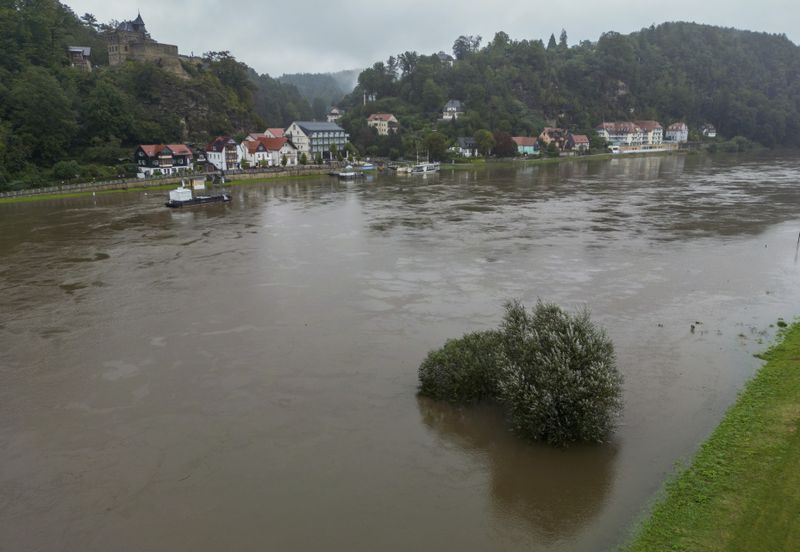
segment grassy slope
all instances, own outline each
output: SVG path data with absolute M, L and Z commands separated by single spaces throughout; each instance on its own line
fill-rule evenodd
M 707 442 L 703 445 L 689 468 L 667 485 L 666 497 L 654 507 L 651 517 L 643 524 L 630 550 L 758 550 L 779 551 L 800 550 L 800 414 L 800 323 L 795 323 L 785 335 L 783 341 L 763 356 L 768 362 L 748 385 Z

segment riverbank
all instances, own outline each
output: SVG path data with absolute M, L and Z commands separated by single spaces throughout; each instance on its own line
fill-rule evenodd
M 87 183 L 42 189 L 21 190 L 17 192 L 7 192 L 0 195 L 0 204 L 19 203 L 79 197 L 123 192 L 160 191 L 172 189 L 185 176 L 147 180 L 130 180 L 100 183 Z M 597 154 L 592 155 L 551 158 L 536 158 L 485 160 L 441 165 L 444 170 L 465 170 L 489 167 L 523 165 L 539 165 L 608 160 L 622 157 L 614 154 Z M 285 172 L 264 172 L 253 170 L 231 175 L 227 184 L 233 186 L 242 184 L 246 181 L 266 181 L 309 178 L 325 174 L 331 169 L 327 167 L 298 168 Z M 627 154 L 623 157 L 661 156 L 678 154 L 685 155 L 684 151 L 678 152 L 649 152 L 634 154 Z
M 28 190 L 22 191 L 12 196 L 0 197 L 0 204 L 19 203 L 49 200 L 112 194 L 125 192 L 162 191 L 174 189 L 176 184 L 188 176 L 165 179 L 149 180 L 121 181 L 117 183 L 106 183 L 95 186 L 88 184 L 81 185 L 78 192 L 69 187 L 56 191 Z M 296 180 L 306 178 L 317 177 L 328 172 L 329 168 L 312 167 L 305 169 L 293 169 L 282 172 L 243 172 L 233 175 L 232 179 L 226 182 L 226 186 L 235 186 L 250 181 Z
M 782 335 L 782 341 L 762 356 L 767 363 L 750 382 L 709 439 L 703 444 L 689 468 L 666 485 L 666 497 L 657 503 L 628 549 L 632 551 L 663 550 L 800 550 L 800 446 L 800 321 Z

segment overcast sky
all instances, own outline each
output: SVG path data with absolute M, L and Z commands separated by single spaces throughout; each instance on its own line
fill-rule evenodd
M 796 0 L 637 0 L 572 0 L 568 2 L 521 0 L 480 1 L 474 0 L 402 0 L 390 2 L 375 0 L 307 0 L 298 2 L 269 0 L 62 0 L 78 14 L 91 13 L 101 22 L 134 19 L 139 10 L 152 37 L 158 41 L 177 45 L 182 54 L 229 50 L 234 56 L 262 73 L 278 76 L 284 73 L 333 71 L 366 67 L 393 54 L 408 50 L 428 54 L 443 50 L 450 52 L 455 39 L 462 34 L 482 35 L 486 43 L 501 29 L 515 39 L 548 39 L 552 32 L 557 36 L 562 28 L 567 30 L 570 45 L 583 40 L 597 40 L 601 33 L 610 30 L 626 33 L 667 21 L 690 21 L 774 33 L 784 33 L 796 44 L 800 39 L 800 3 Z

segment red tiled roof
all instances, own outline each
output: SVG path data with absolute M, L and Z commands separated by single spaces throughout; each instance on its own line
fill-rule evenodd
M 163 149 L 165 145 L 155 144 L 150 144 L 148 145 L 141 145 L 139 146 L 144 152 L 148 157 L 156 157 Z
M 619 121 L 613 122 L 604 122 L 599 125 L 595 128 L 605 130 L 611 132 L 635 132 L 640 129 L 637 125 L 631 122 Z
M 536 137 L 512 137 L 512 139 L 517 145 L 522 147 L 531 146 L 535 146 L 537 141 Z
M 651 120 L 640 120 L 638 121 L 634 121 L 635 125 L 642 129 L 646 131 L 650 131 L 658 129 L 664 129 L 657 121 Z
M 268 132 L 270 133 L 274 136 L 279 138 L 283 136 L 284 134 L 284 129 L 280 128 L 269 128 L 264 132 Z
M 166 147 L 172 151 L 174 155 L 192 155 L 190 148 L 184 144 L 168 144 Z
M 261 140 L 265 140 L 267 138 L 263 138 L 253 141 L 244 141 L 244 145 L 247 150 L 249 154 L 253 154 L 257 152 L 259 147 L 263 144 Z
M 259 138 L 257 142 L 252 142 L 252 144 L 259 144 L 263 144 L 267 151 L 279 151 L 289 140 L 285 137 L 273 138 L 265 137 L 263 138 Z M 255 150 L 251 150 L 252 154 Z
M 144 144 L 139 146 L 145 153 L 149 157 L 158 157 L 162 151 L 167 148 L 175 155 L 192 155 L 190 148 L 184 144 Z
M 572 134 L 572 139 L 575 144 L 589 144 L 590 142 L 589 138 L 585 135 L 577 134 Z
M 368 120 L 371 121 L 385 121 L 387 122 L 394 117 L 392 114 L 382 113 L 377 113 L 369 116 Z

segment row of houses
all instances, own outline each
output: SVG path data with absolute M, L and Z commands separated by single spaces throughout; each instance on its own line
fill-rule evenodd
M 236 170 L 247 167 L 297 166 L 304 155 L 310 162 L 318 158 L 331 159 L 333 150 L 344 151 L 349 139 L 348 133 L 334 123 L 310 121 L 295 121 L 287 129 L 269 128 L 262 133 L 252 133 L 240 142 L 230 136 L 219 136 L 202 149 L 194 150 L 184 144 L 146 144 L 138 146 L 134 153 L 134 161 L 142 178 L 157 174 L 170 175 L 194 169 L 196 165 L 202 165 L 211 170 Z

